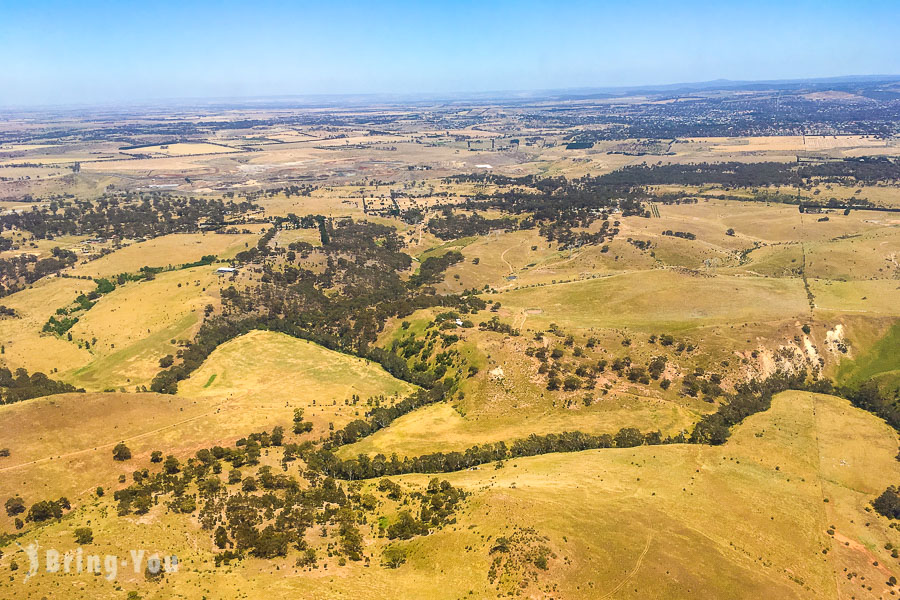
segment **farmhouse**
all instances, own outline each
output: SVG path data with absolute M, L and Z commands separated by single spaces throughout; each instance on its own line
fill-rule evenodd
M 226 275 L 233 274 L 237 272 L 237 269 L 232 267 L 220 267 L 216 269 L 216 273 L 220 275 Z

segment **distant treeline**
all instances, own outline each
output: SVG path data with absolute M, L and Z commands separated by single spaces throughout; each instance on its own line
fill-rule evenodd
M 514 230 L 518 228 L 517 220 L 507 217 L 495 219 L 487 219 L 478 214 L 469 215 L 463 214 L 456 214 L 448 208 L 443 211 L 442 216 L 433 218 L 428 221 L 428 228 L 434 235 L 443 240 L 451 240 L 466 237 L 484 235 L 497 230 Z
M 445 178 L 445 182 L 474 182 L 499 185 L 510 188 L 489 193 L 477 193 L 463 204 L 462 208 L 470 210 L 498 210 L 526 217 L 517 223 L 519 229 L 538 228 L 539 233 L 549 241 L 557 241 L 563 249 L 589 244 L 600 244 L 615 237 L 618 228 L 607 226 L 595 233 L 574 230 L 588 227 L 598 219 L 606 219 L 617 209 L 624 216 L 636 215 L 649 216 L 642 203 L 648 197 L 643 188 L 630 184 L 617 184 L 605 182 L 602 178 L 586 176 L 579 178 L 523 176 L 517 177 L 479 173 L 458 175 Z M 445 229 L 447 235 L 466 233 L 465 229 L 454 231 Z M 446 223 L 440 220 L 435 224 L 442 226 Z
M 258 208 L 255 204 L 248 202 L 225 202 L 214 199 L 191 198 L 153 194 L 128 194 L 119 196 L 104 196 L 96 200 L 52 200 L 46 208 L 35 207 L 29 211 L 13 212 L 0 216 L 0 230 L 15 229 L 29 232 L 36 238 L 43 239 L 66 235 L 84 235 L 104 237 L 126 237 L 130 238 L 153 237 L 170 233 L 199 232 L 203 223 L 223 223 L 227 217 L 233 217 Z
M 714 184 L 731 187 L 797 186 L 812 180 L 841 183 L 850 180 L 854 183 L 874 183 L 900 181 L 900 163 L 887 158 L 868 158 L 850 159 L 812 164 L 801 164 L 778 162 L 743 163 L 735 162 L 687 164 L 631 165 L 601 176 L 601 182 L 616 185 L 664 185 L 668 184 L 696 186 Z

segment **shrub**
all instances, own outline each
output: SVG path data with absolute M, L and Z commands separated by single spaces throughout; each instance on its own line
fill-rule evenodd
M 74 535 L 76 543 L 80 545 L 84 545 L 89 544 L 93 542 L 93 536 L 92 529 L 88 527 L 83 527 L 74 529 Z

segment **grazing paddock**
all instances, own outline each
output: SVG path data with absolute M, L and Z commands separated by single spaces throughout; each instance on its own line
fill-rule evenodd
M 129 245 L 99 259 L 75 266 L 72 270 L 73 274 L 94 277 L 107 277 L 121 273 L 133 273 L 145 266 L 152 267 L 176 266 L 197 261 L 206 255 L 215 255 L 220 259 L 226 260 L 250 246 L 255 245 L 258 235 L 254 233 L 244 234 L 226 234 L 204 233 L 202 234 L 171 234 Z
M 316 344 L 274 332 L 252 331 L 217 348 L 198 370 L 179 385 L 179 395 L 211 402 L 224 399 L 241 404 L 247 412 L 268 413 L 289 430 L 294 408 L 303 408 L 306 419 L 314 423 L 316 434 L 326 434 L 331 422 L 337 428 L 363 415 L 368 407 L 367 400 L 373 396 L 402 397 L 414 391 L 413 386 L 394 378 L 379 365 L 366 360 L 332 351 Z M 361 399 L 359 405 L 345 404 L 355 393 Z
M 721 275 L 710 277 L 686 274 L 670 270 L 654 270 L 614 275 L 603 278 L 514 290 L 489 296 L 511 311 L 520 312 L 533 307 L 541 308 L 543 313 L 528 318 L 533 326 L 547 326 L 552 322 L 568 328 L 584 329 L 593 328 L 628 327 L 646 331 L 667 330 L 686 330 L 709 325 L 774 320 L 801 316 L 808 308 L 802 282 L 797 279 L 767 279 Z
M 537 570 L 532 586 L 552 588 L 564 598 L 776 596 L 780 598 L 837 598 L 858 594 L 861 580 L 883 594 L 890 589 L 884 582 L 896 567 L 885 544 L 900 544 L 900 535 L 882 519 L 865 511 L 868 500 L 900 477 L 895 459 L 897 434 L 879 420 L 834 397 L 789 391 L 776 397 L 771 410 L 749 418 L 723 447 L 681 445 L 599 450 L 513 459 L 498 468 L 490 465 L 440 476 L 472 493 L 455 525 L 403 544 L 416 550 L 399 570 L 351 562 L 335 569 L 341 576 L 309 577 L 288 559 L 245 559 L 226 569 L 213 569 L 209 535 L 192 522 L 155 507 L 143 518 L 105 519 L 115 501 L 84 494 L 84 504 L 61 522 L 43 526 L 36 534 L 40 545 L 70 547 L 72 529 L 90 523 L 95 533 L 91 552 L 119 554 L 132 547 L 149 547 L 177 553 L 185 568 L 166 578 L 167 592 L 189 598 L 225 598 L 209 589 L 274 598 L 303 596 L 388 598 L 411 595 L 450 600 L 462 596 L 488 597 L 515 590 L 516 578 L 491 583 L 488 577 L 498 537 L 514 538 L 526 522 L 552 552 L 548 571 Z M 114 584 L 101 577 L 89 577 L 79 586 L 60 590 L 61 598 L 101 597 L 112 594 Z M 117 583 L 146 595 L 156 589 L 152 583 L 124 568 Z M 432 476 L 410 475 L 391 479 L 419 490 Z M 53 574 L 40 573 L 33 583 L 51 586 Z M 9 588 L 23 585 L 17 580 L 0 584 Z M 847 579 L 845 569 L 857 575 Z

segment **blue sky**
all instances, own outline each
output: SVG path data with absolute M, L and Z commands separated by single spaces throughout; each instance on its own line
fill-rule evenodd
M 727 79 L 776 79 L 862 74 L 900 74 L 900 0 L 711 2 L 703 0 L 607 2 L 471 1 L 439 2 L 385 1 L 381 2 L 157 1 L 129 2 L 0 0 L 0 105 L 116 102 L 173 98 L 362 93 L 429 93 L 618 86 Z

